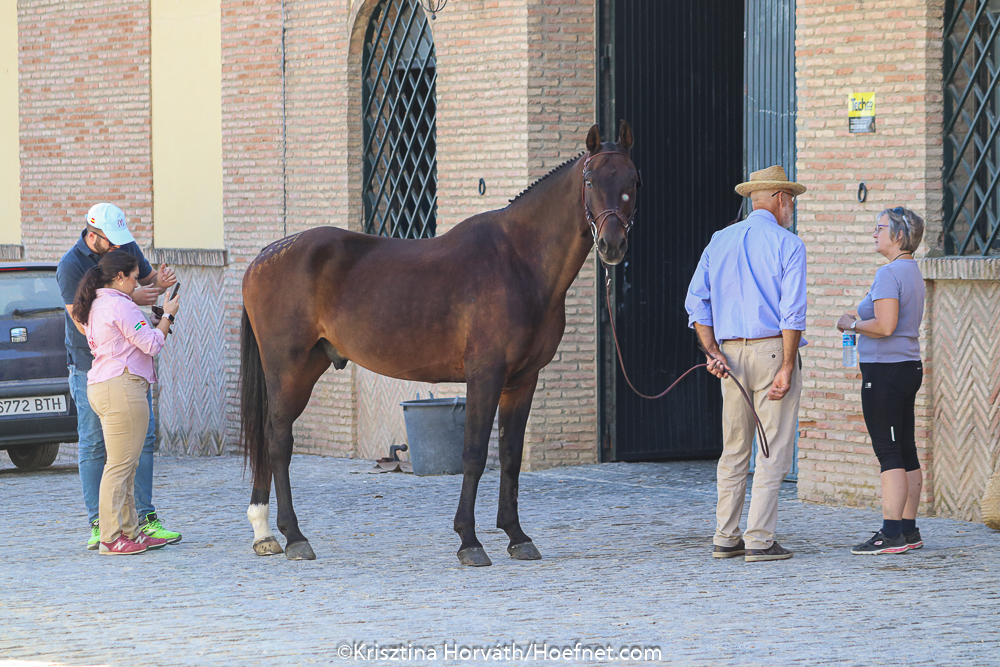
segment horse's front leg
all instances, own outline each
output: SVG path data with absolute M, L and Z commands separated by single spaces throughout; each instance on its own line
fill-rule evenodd
M 520 525 L 517 504 L 518 500 L 519 480 L 526 426 L 537 381 L 537 374 L 517 387 L 503 392 L 499 402 L 499 416 L 500 438 L 499 447 L 501 474 L 497 520 L 497 527 L 505 531 L 510 540 L 507 550 L 511 557 L 521 560 L 541 560 L 541 555 L 531 540 L 523 531 Z
M 489 439 L 503 384 L 502 376 L 498 369 L 493 372 L 479 372 L 473 377 L 467 377 L 467 389 L 465 439 L 463 455 L 463 484 L 459 503 L 454 522 L 454 529 L 462 539 L 458 553 L 458 558 L 463 565 L 478 566 L 488 566 L 492 563 L 476 536 L 475 527 L 475 504 L 479 481 L 484 471 L 487 459 Z
M 253 488 L 250 503 L 247 512 L 247 516 L 254 530 L 253 550 L 258 555 L 262 556 L 280 554 L 283 550 L 271 531 L 269 520 L 269 503 L 271 476 L 268 475 L 266 486 L 262 488 L 255 485 Z

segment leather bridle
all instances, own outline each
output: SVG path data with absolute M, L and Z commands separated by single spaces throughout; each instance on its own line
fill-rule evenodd
M 590 154 L 585 161 L 583 167 L 582 201 L 587 221 L 591 228 L 593 239 L 596 246 L 604 225 L 608 218 L 612 215 L 616 216 L 622 225 L 626 237 L 632 228 L 636 210 L 634 203 L 630 217 L 626 217 L 617 206 L 603 211 L 595 217 L 591 212 L 586 197 L 587 185 L 591 180 L 588 169 L 590 162 L 599 157 L 619 155 L 625 157 L 631 163 L 629 154 L 619 151 L 605 151 L 594 154 Z M 637 189 L 642 187 L 641 173 L 637 169 L 638 178 Z

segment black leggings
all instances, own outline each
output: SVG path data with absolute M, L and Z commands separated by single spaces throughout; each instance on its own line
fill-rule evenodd
M 922 383 L 922 364 L 919 360 L 894 363 L 861 363 L 862 381 L 862 404 L 865 421 L 877 457 L 881 465 L 881 471 L 903 468 L 908 472 L 920 469 L 915 443 L 914 426 L 915 421 L 914 408 L 916 395 Z

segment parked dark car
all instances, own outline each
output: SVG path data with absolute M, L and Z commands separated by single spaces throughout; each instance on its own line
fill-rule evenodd
M 0 449 L 6 449 L 11 460 L 18 468 L 33 469 L 51 465 L 57 457 L 61 442 L 77 442 L 76 407 L 70 396 L 65 341 L 65 308 L 56 279 L 56 263 L 0 263 Z

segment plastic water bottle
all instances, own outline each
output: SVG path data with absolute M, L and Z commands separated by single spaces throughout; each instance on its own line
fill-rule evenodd
M 856 341 L 856 334 L 852 333 L 844 332 L 842 337 L 843 357 L 843 367 L 856 367 L 858 363 L 858 359 Z

